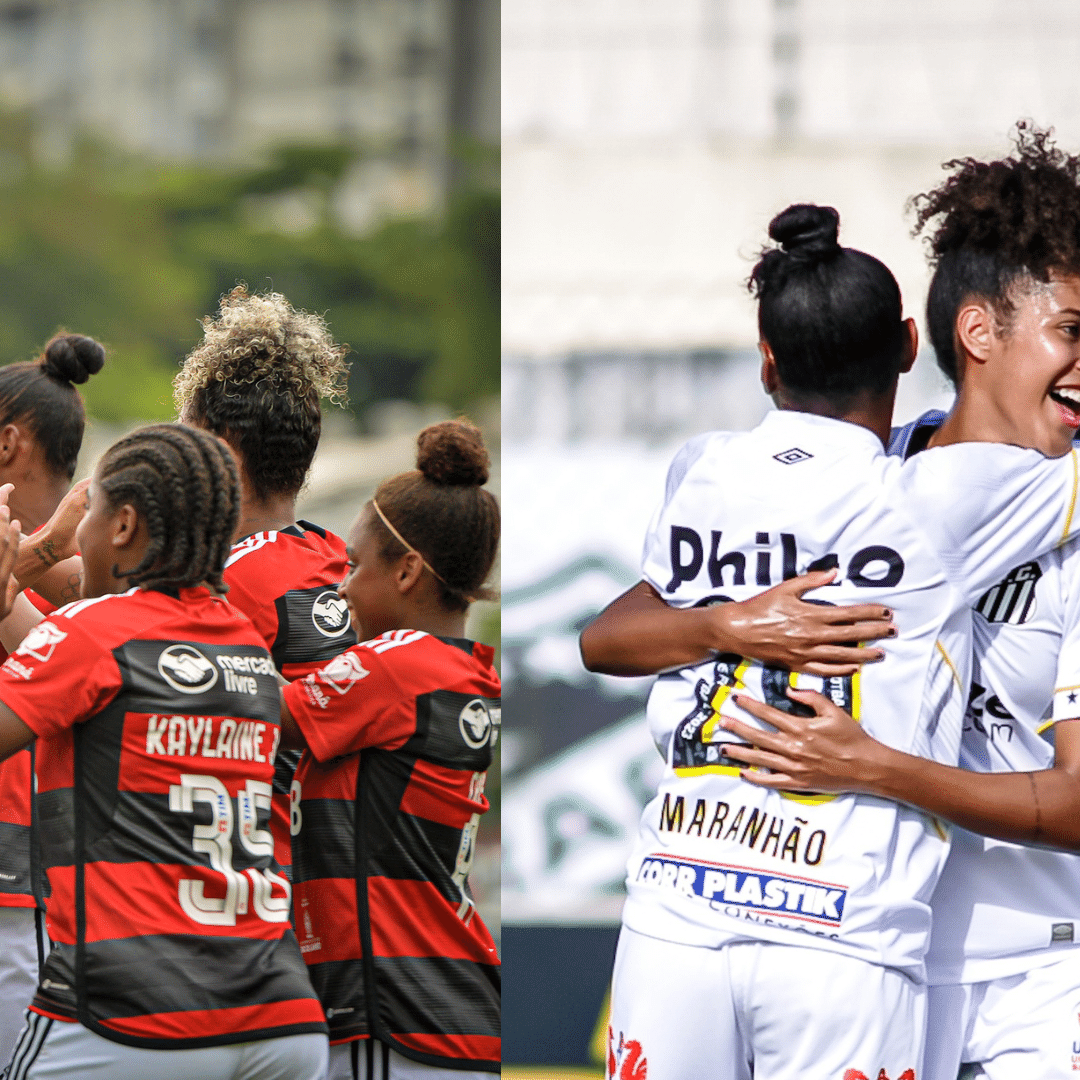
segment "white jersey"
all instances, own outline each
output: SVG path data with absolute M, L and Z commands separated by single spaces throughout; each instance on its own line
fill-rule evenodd
M 960 765 L 978 772 L 1024 772 L 1048 769 L 1054 764 L 1053 724 L 1080 717 L 1080 543 L 1074 540 L 1052 553 L 1015 567 L 977 602 L 974 620 L 975 659 L 971 692 L 962 735 Z M 1062 952 L 1080 944 L 1080 861 L 1075 854 L 1003 842 L 955 829 L 951 853 L 932 901 L 934 926 L 927 963 L 930 982 L 980 982 L 1009 976 L 1062 959 Z
M 642 575 L 675 607 L 747 599 L 781 580 L 817 567 L 839 567 L 838 583 L 817 591 L 825 603 L 879 602 L 893 610 L 899 636 L 886 644 L 887 660 L 849 678 L 821 681 L 727 655 L 658 678 L 650 695 L 648 715 L 653 737 L 667 748 L 667 765 L 656 798 L 646 807 L 630 864 L 623 922 L 638 933 L 707 948 L 750 938 L 809 944 L 905 970 L 920 979 L 930 926 L 929 900 L 948 849 L 946 826 L 922 812 L 882 798 L 779 793 L 747 784 L 719 752 L 730 737 L 717 726 L 720 713 L 756 722 L 733 704 L 733 689 L 791 710 L 786 686 L 819 688 L 863 722 L 872 736 L 900 750 L 956 765 L 970 674 L 971 605 L 1011 567 L 1054 547 L 1072 534 L 1077 482 L 1076 453 L 1050 460 L 1033 451 L 994 444 L 963 444 L 924 451 L 906 463 L 885 454 L 879 440 L 863 427 L 802 413 L 776 412 L 749 433 L 714 433 L 688 442 L 672 464 L 667 493 L 647 535 Z

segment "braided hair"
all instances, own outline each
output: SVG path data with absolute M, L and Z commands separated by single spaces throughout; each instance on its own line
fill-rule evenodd
M 1016 289 L 1038 282 L 1049 283 L 1052 272 L 1080 275 L 1080 157 L 1066 154 L 1053 144 L 1050 131 L 1040 130 L 1027 120 L 1015 125 L 1013 155 L 987 163 L 970 157 L 951 160 L 942 166 L 952 173 L 938 188 L 912 197 L 911 204 L 917 215 L 913 232 L 926 234 L 933 273 L 927 300 L 927 325 L 939 368 L 956 385 L 960 379 L 955 343 L 955 320 L 962 305 L 973 297 L 991 304 L 1001 332 L 1007 330 L 1015 313 Z
M 297 310 L 280 294 L 251 295 L 242 284 L 221 299 L 219 316 L 203 319 L 204 339 L 187 358 L 174 381 L 174 398 L 181 418 L 228 440 L 239 452 L 256 497 L 263 500 L 272 495 L 294 495 L 302 486 L 321 436 L 321 397 L 344 403 L 347 346 L 335 344 L 322 317 Z
M 131 585 L 158 586 L 196 586 L 206 581 L 223 594 L 228 588 L 222 577 L 239 516 L 240 498 L 238 471 L 233 453 L 223 441 L 201 430 L 180 424 L 159 424 L 142 428 L 119 440 L 105 453 L 97 469 L 98 482 L 111 510 L 130 503 L 145 523 L 151 540 L 143 560 L 126 576 Z
M 83 384 L 104 366 L 105 350 L 98 342 L 86 336 L 63 333 L 51 338 L 38 360 L 11 364 L 0 369 L 0 428 L 17 421 L 24 421 L 44 454 L 46 465 L 51 472 L 70 480 L 74 475 L 85 428 L 85 414 L 82 400 L 74 384 Z
M 494 598 L 495 592 L 483 586 L 495 561 L 500 535 L 500 510 L 493 495 L 481 487 L 489 478 L 490 461 L 479 430 L 467 421 L 459 420 L 430 425 L 418 435 L 417 470 L 400 474 L 381 483 L 374 496 L 380 510 L 408 543 L 419 552 L 437 576 L 442 606 L 451 611 L 465 611 L 473 600 Z M 379 554 L 389 562 L 405 554 L 406 549 L 374 515 L 372 524 L 384 534 Z

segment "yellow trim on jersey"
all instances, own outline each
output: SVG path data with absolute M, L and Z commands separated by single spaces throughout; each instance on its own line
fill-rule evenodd
M 963 685 L 959 676 L 955 665 L 939 640 L 936 640 L 935 646 L 948 666 L 959 689 L 963 690 Z
M 749 765 L 726 766 L 717 764 L 713 765 L 679 768 L 673 770 L 677 776 L 684 777 L 700 776 L 717 773 L 730 776 L 739 777 L 743 769 L 750 769 Z
M 745 657 L 734 671 L 734 682 L 730 684 L 718 685 L 708 702 L 714 713 L 702 727 L 700 736 L 702 743 L 711 743 L 720 719 L 720 710 L 723 704 L 733 691 L 745 689 L 743 677 L 753 662 Z
M 940 819 L 933 815 L 930 815 L 930 819 L 940 838 L 944 841 L 948 841 L 949 835 L 948 826 L 941 821 Z
M 1059 545 L 1065 543 L 1069 535 L 1073 517 L 1077 501 L 1078 489 L 1080 485 L 1080 467 L 1078 467 L 1077 451 L 1072 448 L 1071 453 L 1073 468 L 1073 487 L 1072 494 L 1061 539 L 1060 538 Z
M 1056 721 L 1052 719 L 1045 722 L 1036 728 L 1036 734 L 1041 735 L 1046 731 L 1055 725 Z
M 1075 690 L 1080 690 L 1080 684 L 1076 685 L 1073 685 L 1055 688 L 1054 694 Z

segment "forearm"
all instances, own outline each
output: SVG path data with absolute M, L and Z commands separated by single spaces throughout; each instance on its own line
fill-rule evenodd
M 8 654 L 15 652 L 23 639 L 32 628 L 46 618 L 29 600 L 24 594 L 16 597 L 11 612 L 0 623 L 0 644 Z
M 710 609 L 674 609 L 662 601 L 652 608 L 626 606 L 618 610 L 614 604 L 582 632 L 580 642 L 583 662 L 587 670 L 617 676 L 644 676 L 704 662 L 717 651 Z
M 26 581 L 16 573 L 22 588 L 33 588 L 37 594 L 58 607 L 79 599 L 81 595 L 82 572 L 83 568 L 81 556 L 74 556 L 52 566 L 30 581 Z
M 877 753 L 860 790 L 915 806 L 975 833 L 1002 840 L 1023 843 L 1033 843 L 1080 852 L 1080 780 L 1062 767 L 1032 772 L 980 773 L 947 766 L 884 747 Z

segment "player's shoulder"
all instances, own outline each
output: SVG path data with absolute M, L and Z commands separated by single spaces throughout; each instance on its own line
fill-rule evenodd
M 391 671 L 400 679 L 430 683 L 436 688 L 452 680 L 465 678 L 477 674 L 490 678 L 497 688 L 498 679 L 493 666 L 493 651 L 490 647 L 468 639 L 439 637 L 420 630 L 398 629 L 356 644 L 347 651 L 361 663 L 373 664 Z M 329 663 L 331 667 L 340 660 L 340 656 Z
M 330 566 L 335 571 L 325 580 L 335 580 L 334 574 L 346 561 L 344 541 L 335 534 L 312 523 L 301 520 L 285 529 L 255 533 L 234 544 L 225 565 L 225 580 L 231 584 L 256 585 L 261 593 L 270 584 L 319 574 L 320 569 Z
M 905 459 L 912 453 L 924 448 L 926 441 L 941 425 L 948 415 L 944 412 L 936 409 L 929 409 L 907 424 L 892 428 L 886 449 L 888 454 Z

